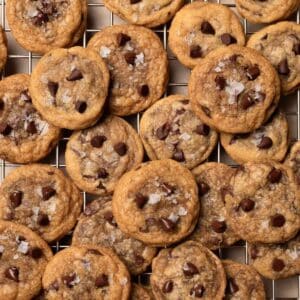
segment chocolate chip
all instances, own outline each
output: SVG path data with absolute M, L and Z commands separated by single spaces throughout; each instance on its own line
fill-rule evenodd
M 237 42 L 236 38 L 235 38 L 231 35 L 227 33 L 225 33 L 220 36 L 220 37 L 223 44 L 228 45 L 233 44 Z
M 76 278 L 76 274 L 74 271 L 73 273 L 63 276 L 62 279 L 63 283 L 69 288 L 72 288 L 74 285 L 74 281 Z
M 75 109 L 80 113 L 84 113 L 86 111 L 87 107 L 87 103 L 83 101 L 77 101 L 75 104 Z
M 85 208 L 84 213 L 86 216 L 90 216 L 95 214 L 98 210 L 94 205 L 92 205 L 93 202 L 89 203 Z
M 42 213 L 38 215 L 37 223 L 41 226 L 45 226 L 49 225 L 50 221 L 48 215 Z
M 246 74 L 249 80 L 255 80 L 260 74 L 260 70 L 258 66 L 256 65 L 252 65 L 254 66 L 251 66 L 247 68 L 247 72 Z
M 173 154 L 172 159 L 173 159 L 179 162 L 183 162 L 185 161 L 185 157 L 183 151 L 180 149 L 178 149 L 176 148 Z
M 272 139 L 266 136 L 265 136 L 263 137 L 262 138 L 260 142 L 257 146 L 259 149 L 268 149 L 272 147 L 273 143 Z
M 5 136 L 9 135 L 12 130 L 12 127 L 6 123 L 0 123 L 0 134 L 4 135 Z
M 35 247 L 28 250 L 30 251 L 28 253 L 32 258 L 37 259 L 41 258 L 43 256 L 43 252 L 40 248 L 36 247 Z
M 3 100 L 1 98 L 0 100 L 0 111 L 4 110 L 5 104 Z
M 255 102 L 253 98 L 251 97 L 250 93 L 245 92 L 247 93 L 243 94 L 239 102 L 243 110 L 247 110 L 247 109 L 255 104 Z
M 217 75 L 215 79 L 216 86 L 218 90 L 222 90 L 224 89 L 226 85 L 226 81 L 224 77 Z
M 266 98 L 266 94 L 262 92 L 255 92 L 255 93 L 253 97 L 255 101 L 261 102 Z
M 135 254 L 134 255 L 134 259 L 136 264 L 140 266 L 144 264 L 145 260 L 141 255 Z
M 171 128 L 169 124 L 168 123 L 164 123 L 163 125 L 159 127 L 156 131 L 156 136 L 159 140 L 163 140 L 166 139 L 170 132 Z
M 149 94 L 149 86 L 145 84 L 141 86 L 140 87 L 138 91 L 139 93 L 142 97 L 147 97 Z
M 96 135 L 98 136 L 94 136 L 91 140 L 91 145 L 96 148 L 98 148 L 102 147 L 103 143 L 108 139 L 105 136 L 101 135 Z
M 296 55 L 300 55 L 300 43 L 298 42 L 296 43 L 294 43 L 293 47 L 293 51 L 295 54 Z
M 169 280 L 165 282 L 162 288 L 162 292 L 166 294 L 167 293 L 171 293 L 173 289 L 173 287 L 174 285 L 172 280 Z
M 240 202 L 240 206 L 244 212 L 248 212 L 252 210 L 253 210 L 254 206 L 255 206 L 255 202 L 253 200 L 249 199 L 244 199 Z
M 140 193 L 137 193 L 135 197 L 135 201 L 138 208 L 142 209 L 144 206 L 148 201 L 148 197 Z
M 189 104 L 189 100 L 184 99 L 186 100 L 181 100 L 180 102 L 185 105 Z
M 12 193 L 11 193 L 9 197 L 10 199 L 10 201 L 12 208 L 15 208 L 21 205 L 23 196 L 23 192 L 21 191 L 16 191 Z
M 121 142 L 114 145 L 114 150 L 121 156 L 122 156 L 126 155 L 127 151 L 127 145 L 125 143 Z
M 283 59 L 285 60 L 282 60 L 279 64 L 277 68 L 279 74 L 282 75 L 289 75 L 290 72 L 287 59 Z
M 168 195 L 166 196 L 169 196 L 175 192 L 176 191 L 176 187 L 171 185 L 172 184 L 166 183 L 168 182 L 163 182 L 161 185 L 162 190 Z
M 164 231 L 169 232 L 174 230 L 176 226 L 176 223 L 167 218 L 162 217 L 161 219 L 160 217 L 160 222 L 161 226 Z
M 130 0 L 130 4 L 135 4 L 141 2 L 141 0 Z
M 14 267 L 10 267 L 5 270 L 5 274 L 6 278 L 7 278 L 16 282 L 19 282 L 19 272 L 18 268 L 13 266 Z
M 207 117 L 211 117 L 211 113 L 210 109 L 204 106 L 201 106 L 201 108 Z
M 42 25 L 47 23 L 49 20 L 49 19 L 48 15 L 44 13 L 40 10 L 38 10 L 38 14 L 32 18 L 32 21 L 35 26 L 42 26 Z
M 116 226 L 116 223 L 115 223 L 112 211 L 106 211 L 103 216 L 106 221 L 110 224 L 114 226 Z
M 123 33 L 119 33 L 117 36 L 117 40 L 118 46 L 122 47 L 126 45 L 125 44 L 131 40 L 131 37 Z
M 205 21 L 203 23 L 202 21 L 201 28 L 201 32 L 205 34 L 210 34 L 214 35 L 215 33 L 215 31 L 213 27 L 209 22 Z
M 49 81 L 48 84 L 48 88 L 50 93 L 52 97 L 55 97 L 57 93 L 59 86 L 59 84 L 55 82 Z
M 31 134 L 35 134 L 37 133 L 37 129 L 34 121 L 30 121 L 27 125 L 26 131 Z
M 185 113 L 186 111 L 186 109 L 185 108 L 181 108 L 176 110 L 176 115 L 181 115 Z
M 186 262 L 186 264 L 185 262 L 182 269 L 185 276 L 192 276 L 196 274 L 199 274 L 199 270 L 198 269 L 194 264 L 190 262 Z
M 42 188 L 42 196 L 44 201 L 45 199 L 45 201 L 49 199 L 55 195 L 56 194 L 56 190 L 54 189 L 50 186 L 46 186 Z
M 26 90 L 21 92 L 22 99 L 26 102 L 30 102 L 31 104 L 32 100 L 29 94 L 28 90 Z
M 190 296 L 198 298 L 201 298 L 203 295 L 205 291 L 205 290 L 204 286 L 198 283 L 198 284 L 195 285 L 190 291 Z
M 202 50 L 200 46 L 198 45 L 193 45 L 195 46 L 191 46 L 190 51 L 190 57 L 193 58 L 198 58 L 202 57 Z
M 228 278 L 227 281 L 227 287 L 226 292 L 228 292 L 228 294 L 235 294 L 238 290 L 239 292 L 239 288 L 234 278 Z
M 250 255 L 253 260 L 257 258 L 258 256 L 258 250 L 256 246 L 254 244 L 250 249 Z
M 279 272 L 283 270 L 285 266 L 285 264 L 283 260 L 276 258 L 274 258 L 272 262 L 272 269 L 277 272 Z
M 226 222 L 224 221 L 213 220 L 211 224 L 212 229 L 217 233 L 222 233 L 226 231 L 227 227 Z
M 273 168 L 269 174 L 268 176 L 268 180 L 272 183 L 277 183 L 281 180 L 282 176 L 282 174 L 281 170 L 274 168 Z
M 282 227 L 285 223 L 286 222 L 285 217 L 281 214 L 275 214 L 275 215 L 271 217 L 271 223 L 273 227 Z
M 109 175 L 107 171 L 105 171 L 107 170 L 103 168 L 99 168 L 98 173 L 98 179 L 104 179 L 108 177 Z
M 109 285 L 109 283 L 108 276 L 106 274 L 102 274 L 98 276 L 95 281 L 95 285 L 97 288 L 101 288 Z
M 136 54 L 133 52 L 126 52 L 124 55 L 125 61 L 126 59 L 127 64 L 133 65 L 135 64 Z
M 82 72 L 80 70 L 76 69 L 74 69 L 71 73 L 66 79 L 69 81 L 74 81 L 81 80 L 83 77 Z
M 198 184 L 199 196 L 202 196 L 206 194 L 210 189 L 209 185 L 202 181 L 198 181 Z
M 200 135 L 207 136 L 208 136 L 210 131 L 210 127 L 205 124 L 199 124 L 201 125 L 197 125 L 195 132 Z

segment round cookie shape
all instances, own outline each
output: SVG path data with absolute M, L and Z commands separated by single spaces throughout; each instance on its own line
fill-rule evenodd
M 109 80 L 109 72 L 103 60 L 93 50 L 80 47 L 75 47 L 68 49 L 56 49 L 49 52 L 40 59 L 32 73 L 30 85 L 30 91 L 33 103 L 36 108 L 45 119 L 58 127 L 70 129 L 80 129 L 88 127 L 94 124 L 101 115 L 108 90 Z
M 300 141 L 297 141 L 292 147 L 290 150 L 290 152 L 285 161 L 285 165 L 286 165 L 291 168 L 292 168 L 293 172 L 294 173 L 297 185 L 300 187 Z
M 252 23 L 271 23 L 279 20 L 286 19 L 296 11 L 299 6 L 299 0 L 286 0 L 288 1 L 282 0 L 266 1 L 254 0 L 236 0 L 236 6 L 238 11 L 241 16 L 245 18 Z
M 33 106 L 30 94 L 28 90 L 30 81 L 30 75 L 24 74 L 17 74 L 4 78 L 0 83 L 0 157 L 14 163 L 27 163 L 37 161 L 44 157 L 51 152 L 57 143 L 60 137 L 60 129 L 52 125 L 43 119 Z
M 299 252 L 300 242 L 300 236 L 299 233 L 296 237 L 283 244 L 250 244 L 248 249 L 251 260 L 251 265 L 262 275 L 267 278 L 275 280 L 282 278 L 286 278 L 300 273 L 300 256 Z
M 239 163 L 245 163 L 249 161 L 258 162 L 262 162 L 266 160 L 282 161 L 284 159 L 288 146 L 288 138 L 289 132 L 288 123 L 286 117 L 283 112 L 278 112 L 271 117 L 263 126 L 251 133 L 241 134 L 233 134 L 221 133 L 221 143 L 228 155 L 234 160 Z
M 226 275 L 227 279 L 227 285 L 224 299 L 228 300 L 233 299 L 246 299 L 265 300 L 266 298 L 264 286 L 262 279 L 253 267 L 248 265 L 242 264 L 229 260 L 223 260 L 222 263 L 225 270 Z
M 235 45 L 220 48 L 210 53 L 193 69 L 189 83 L 189 93 L 192 105 L 195 112 L 204 122 L 220 131 L 230 133 L 245 133 L 250 132 L 260 127 L 269 117 L 276 107 L 280 96 L 280 82 L 277 73 L 269 62 L 255 50 L 248 48 Z
M 181 7 L 184 3 L 184 0 L 152 0 L 148 1 L 142 0 L 104 0 L 104 5 L 115 14 L 125 20 L 129 23 L 138 25 L 142 25 L 148 27 L 156 27 L 163 24 L 167 23 L 175 14 Z
M 153 258 L 156 254 L 156 249 L 148 246 L 137 240 L 130 237 L 122 232 L 118 227 L 115 221 L 112 213 L 111 196 L 103 197 L 88 204 L 84 213 L 80 216 L 79 221 L 73 233 L 72 245 L 78 246 L 79 245 L 90 244 L 102 246 L 113 249 L 132 274 L 139 274 L 145 271 L 148 265 L 150 265 Z
M 142 162 L 144 153 L 142 143 L 136 131 L 125 121 L 118 117 L 110 115 L 101 120 L 98 124 L 93 127 L 80 131 L 74 132 L 70 138 L 67 147 L 65 155 L 67 172 L 79 188 L 90 193 L 100 195 L 104 195 L 112 193 L 119 178 L 126 172 L 136 167 Z
M 166 88 L 168 80 L 168 62 L 166 52 L 158 36 L 151 30 L 143 27 L 132 25 L 116 25 L 107 27 L 92 37 L 88 44 L 88 48 L 95 50 L 105 61 L 110 71 L 111 77 L 110 91 L 108 99 L 108 106 L 112 114 L 123 116 L 137 113 L 146 109 L 162 96 Z
M 185 6 L 177 13 L 172 22 L 169 33 L 169 47 L 182 64 L 189 68 L 193 68 L 210 52 L 220 47 L 236 44 L 243 46 L 245 43 L 245 35 L 241 24 L 238 18 L 231 9 L 221 4 L 201 2 L 202 1 L 197 1 Z
M 267 58 L 278 72 L 281 82 L 281 89 L 283 94 L 290 94 L 298 88 L 300 84 L 300 25 L 293 22 L 281 22 L 276 24 L 268 26 L 252 35 L 248 41 L 247 46 L 253 48 L 258 51 Z
M 115 299 L 124 300 L 128 299 L 130 292 L 130 276 L 126 268 L 116 255 L 111 250 L 104 247 L 98 247 L 90 245 L 79 247 L 69 247 L 57 253 L 47 265 L 42 281 L 43 286 L 47 299 L 52 300 L 73 299 L 77 298 L 82 300 L 99 299 Z
M 114 217 L 120 229 L 125 233 L 149 245 L 158 246 L 165 246 L 176 242 L 184 238 L 192 232 L 197 222 L 199 211 L 198 191 L 196 183 L 190 171 L 178 163 L 172 160 L 158 160 L 142 164 L 141 166 L 123 175 L 117 184 L 114 193 L 112 203 Z
M 193 112 L 189 101 L 185 95 L 174 95 L 164 98 L 157 102 L 144 112 L 140 124 L 140 134 L 148 156 L 151 160 L 171 158 L 181 163 L 188 168 L 192 169 L 209 157 L 217 142 L 218 136 L 216 132 L 200 120 Z
M 131 298 L 129 299 L 134 300 L 152 300 L 153 298 L 149 291 L 145 288 L 140 285 L 137 284 L 133 284 L 132 287 Z
M 44 54 L 55 48 L 62 48 L 68 46 L 79 39 L 82 32 L 81 26 L 85 18 L 87 3 L 83 0 L 52 0 L 48 1 L 40 0 L 35 1 L 25 0 L 21 2 L 17 0 L 8 0 L 6 4 L 6 13 L 9 25 L 15 38 L 20 45 L 27 50 L 37 53 Z
M 33 164 L 20 167 L 11 172 L 3 181 L 0 188 L 0 219 L 12 221 L 16 223 L 24 225 L 36 232 L 44 239 L 49 242 L 59 239 L 69 232 L 74 226 L 81 211 L 82 201 L 82 197 L 79 191 L 73 183 L 58 169 L 49 165 L 37 164 Z
M 251 243 L 279 243 L 284 242 L 294 237 L 300 228 L 300 203 L 299 192 L 291 169 L 281 164 L 273 162 L 258 163 L 250 162 L 238 168 L 235 175 L 231 179 L 231 189 L 225 194 L 226 209 L 228 216 L 228 221 L 234 231 L 243 239 Z
M 2 26 L 0 26 L 0 69 L 1 71 L 4 67 L 6 63 L 8 54 L 7 45 L 7 38 Z
M 24 226 L 10 222 L 4 221 L 0 221 L 0 248 L 1 252 L 0 269 L 0 278 L 1 282 L 0 293 L 0 298 L 9 300 L 12 299 L 32 299 L 40 292 L 42 285 L 42 276 L 47 264 L 52 257 L 52 251 L 44 240 L 28 228 Z
M 221 247 L 232 245 L 240 239 L 233 231 L 227 220 L 228 219 L 226 209 L 225 211 L 224 196 L 229 188 L 230 177 L 234 174 L 234 169 L 222 163 L 209 162 L 203 164 L 192 170 L 192 172 L 195 177 L 198 184 L 199 196 L 201 209 L 198 222 L 195 229 L 189 238 L 191 240 L 202 243 L 205 246 L 210 249 L 215 250 Z
M 164 249 L 160 251 L 157 257 L 153 260 L 152 267 L 152 273 L 150 279 L 153 294 L 157 300 L 170 299 L 189 299 L 200 298 L 206 300 L 211 299 L 222 300 L 226 285 L 226 276 L 221 261 L 208 249 L 200 243 L 189 241 L 179 245 L 174 248 Z

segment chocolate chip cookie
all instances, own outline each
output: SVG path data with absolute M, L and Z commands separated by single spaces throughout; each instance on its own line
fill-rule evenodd
M 120 17 L 130 23 L 138 25 L 142 25 L 148 27 L 155 27 L 167 23 L 174 15 L 180 8 L 184 4 L 184 0 L 104 0 L 104 3 L 107 8 Z
M 103 119 L 94 127 L 73 133 L 68 143 L 65 155 L 67 171 L 77 186 L 83 190 L 93 194 L 102 195 L 112 193 L 119 178 L 126 172 L 134 168 L 142 162 L 144 153 L 142 143 L 137 133 L 127 122 L 120 118 L 115 116 L 108 116 Z
M 255 49 L 265 56 L 272 64 L 278 73 L 281 81 L 281 89 L 283 94 L 290 94 L 298 88 L 300 84 L 300 25 L 294 22 L 281 22 L 276 24 L 268 26 L 252 35 L 248 41 L 247 46 Z
M 56 145 L 60 137 L 60 129 L 45 121 L 32 105 L 31 97 L 28 90 L 30 79 L 30 75 L 24 74 L 17 74 L 5 78 L 0 83 L 0 157 L 14 163 L 27 163 L 37 161 L 46 156 Z
M 108 99 L 108 105 L 112 113 L 121 116 L 137 113 L 146 109 L 161 97 L 165 91 L 168 79 L 168 64 L 167 55 L 159 38 L 153 31 L 143 27 L 131 25 L 114 25 L 116 26 L 107 27 L 92 37 L 88 44 L 88 48 L 92 49 L 98 52 L 105 61 L 110 71 L 111 77 L 110 93 Z
M 224 299 L 228 300 L 233 299 L 246 299 L 265 300 L 266 298 L 264 286 L 262 279 L 252 266 L 247 265 L 238 263 L 230 260 L 223 260 L 222 262 L 224 267 L 227 279 L 227 285 Z
M 223 46 L 227 46 L 233 44 L 237 44 L 243 46 L 245 43 L 245 37 L 243 29 L 238 17 L 234 14 L 232 10 L 221 4 L 198 1 L 185 6 L 177 13 L 172 22 L 169 33 L 169 47 L 182 64 L 190 68 L 194 68 L 207 54 L 216 49 Z
M 35 0 L 37 1 L 27 0 L 22 1 L 14 0 L 8 0 L 6 4 L 6 13 L 9 25 L 13 35 L 19 44 L 28 51 L 44 54 L 49 51 L 55 48 L 60 48 L 70 46 L 77 42 L 83 33 L 87 11 L 87 4 L 86 0 Z
M 1 282 L 0 289 L 0 298 L 5 300 L 22 299 L 31 299 L 38 294 L 42 286 L 42 275 L 48 262 L 52 256 L 51 250 L 45 241 L 43 240 L 36 234 L 26 227 L 12 222 L 0 221 L 0 252 L 1 256 L 0 265 L 0 278 Z
M 220 131 L 231 133 L 245 133 L 250 132 L 260 127 L 270 116 L 275 109 L 279 100 L 280 92 L 280 82 L 277 73 L 269 62 L 255 50 L 249 48 L 233 45 L 232 46 L 220 48 L 210 53 L 196 66 L 192 72 L 189 84 L 189 93 L 192 105 L 195 112 L 204 122 Z
M 8 54 L 7 45 L 7 38 L 5 33 L 1 25 L 0 27 L 0 72 L 3 69 L 6 63 Z
M 11 172 L 4 180 L 0 188 L 0 218 L 24 225 L 36 232 L 44 239 L 49 242 L 56 240 L 62 237 L 72 229 L 80 213 L 82 204 L 82 197 L 79 191 L 73 183 L 58 169 L 47 165 L 37 164 L 33 164 L 18 168 Z
M 228 216 L 228 221 L 234 231 L 243 239 L 252 243 L 277 243 L 284 242 L 294 237 L 300 228 L 300 203 L 299 192 L 291 169 L 283 165 L 274 162 L 258 163 L 253 163 L 249 162 L 237 169 L 236 174 L 231 177 L 231 189 L 228 190 L 225 196 L 226 208 Z
M 132 290 L 130 299 L 133 300 L 152 300 L 154 299 L 149 291 L 145 288 L 140 285 L 136 284 L 133 284 L 132 286 Z
M 109 72 L 104 62 L 94 50 L 78 47 L 74 47 L 69 49 L 56 49 L 51 51 L 41 58 L 33 71 L 30 84 L 30 91 L 33 103 L 36 108 L 46 120 L 55 125 L 62 128 L 73 129 L 80 129 L 88 127 L 94 124 L 99 118 L 102 112 L 105 100 L 107 95 L 109 82 Z
M 200 120 L 193 112 L 189 101 L 186 96 L 180 95 L 174 95 L 162 99 L 149 108 L 143 115 L 140 124 L 140 134 L 145 148 L 150 160 L 170 158 L 182 163 L 187 168 L 192 169 L 209 157 L 217 142 L 218 136 L 216 132 Z
M 299 0 L 280 0 L 272 1 L 250 0 L 236 0 L 236 6 L 239 13 L 245 18 L 252 23 L 271 23 L 279 20 L 286 19 L 294 12 L 296 11 L 300 4 Z
M 219 300 L 223 299 L 226 283 L 226 276 L 221 261 L 209 250 L 199 243 L 190 241 L 179 245 L 174 248 L 166 249 L 161 250 L 159 254 L 153 261 L 152 265 L 151 284 L 153 293 L 156 300 L 169 299 L 190 299 L 199 298 L 207 300 L 215 299 Z
M 118 225 L 123 232 L 149 245 L 160 246 L 169 245 L 182 239 L 192 232 L 197 222 L 199 211 L 198 191 L 196 183 L 190 171 L 175 161 L 169 159 L 148 162 L 122 176 L 116 186 L 112 201 L 113 213 Z
M 107 197 L 103 197 L 92 202 L 87 206 L 84 212 L 81 216 L 73 234 L 72 245 L 77 245 L 92 244 L 112 248 L 127 267 L 132 274 L 139 274 L 146 270 L 147 266 L 150 265 L 152 260 L 156 253 L 156 249 L 152 247 L 147 246 L 141 242 L 130 237 L 123 233 L 118 227 L 115 221 L 112 213 L 111 200 L 111 196 Z
M 231 176 L 234 174 L 234 169 L 222 163 L 209 162 L 203 164 L 192 170 L 198 184 L 200 205 L 201 209 L 198 222 L 196 227 L 189 239 L 202 243 L 205 246 L 211 249 L 218 249 L 219 247 L 228 246 L 239 240 L 239 238 L 233 231 L 227 220 L 227 215 L 224 202 L 224 196 L 228 189 Z
M 251 258 L 251 263 L 254 268 L 263 276 L 273 280 L 283 278 L 289 277 L 300 273 L 300 236 L 299 233 L 296 237 L 283 244 L 265 244 L 249 245 L 249 254 Z
M 239 163 L 244 163 L 249 161 L 258 162 L 268 160 L 282 161 L 284 159 L 288 146 L 288 135 L 289 131 L 288 124 L 286 117 L 282 112 L 278 112 L 262 126 L 258 129 L 251 133 L 243 134 L 231 134 L 221 133 L 221 143 L 225 150 L 232 159 Z
M 99 299 L 115 299 L 124 300 L 128 299 L 130 292 L 130 276 L 126 268 L 116 255 L 110 249 L 88 245 L 80 247 L 70 247 L 62 251 L 58 252 L 48 264 L 42 279 L 43 287 L 45 289 L 46 299 L 52 300 L 69 299 L 78 299 L 82 300 Z
M 300 141 L 297 141 L 292 147 L 290 150 L 290 152 L 285 161 L 285 164 L 291 168 L 292 168 L 298 186 L 300 186 Z

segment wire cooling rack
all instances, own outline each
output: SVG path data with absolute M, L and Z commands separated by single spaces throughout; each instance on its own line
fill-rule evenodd
M 16 43 L 11 34 L 5 15 L 5 0 L 0 0 L 0 17 L 1 23 L 8 37 L 9 49 L 9 59 L 1 77 L 5 77 L 16 73 L 31 73 L 40 56 L 24 50 Z M 165 95 L 177 93 L 187 94 L 187 85 L 190 71 L 182 66 L 176 59 L 169 50 L 167 46 L 169 24 L 154 30 L 160 37 L 167 52 L 170 66 L 170 81 Z M 80 43 L 84 48 L 92 35 L 107 26 L 123 23 L 124 22 L 105 8 L 101 0 L 88 0 L 88 26 Z M 264 280 L 268 299 L 280 299 L 284 300 L 293 299 L 300 299 L 300 276 L 295 276 L 288 279 L 274 281 L 268 280 Z M 287 116 L 290 127 L 290 139 L 292 143 L 300 139 L 300 90 L 287 97 L 282 97 L 280 106 Z M 219 250 L 216 254 L 221 258 L 230 258 L 243 263 L 248 263 L 247 247 L 247 243 L 241 242 L 228 248 Z M 65 171 L 64 152 L 69 134 L 66 132 L 56 148 L 43 162 L 50 164 Z M 219 144 L 217 146 L 209 160 L 226 163 L 234 166 L 234 162 L 229 158 Z M 9 172 L 19 166 L 2 160 L 0 160 L 0 180 L 2 181 Z M 58 251 L 69 246 L 72 236 L 72 232 L 63 239 L 51 245 L 54 252 Z M 250 24 L 245 19 L 241 19 L 245 33 L 249 36 L 254 32 L 261 28 L 261 26 Z M 126 119 L 139 131 L 139 125 L 140 115 L 138 114 Z M 147 284 L 151 270 L 133 279 L 141 283 Z M 219 0 L 215 1 L 209 0 L 211 2 L 216 2 L 221 3 L 229 7 L 236 12 L 234 0 Z M 84 209 L 87 202 L 94 197 L 83 192 L 84 202 Z M 300 10 L 290 19 L 299 23 L 300 19 Z M 187 0 L 186 3 L 193 2 L 193 0 Z

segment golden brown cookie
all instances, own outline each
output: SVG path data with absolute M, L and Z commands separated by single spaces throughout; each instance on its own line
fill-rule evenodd
M 291 147 L 290 152 L 285 161 L 285 165 L 286 165 L 291 168 L 292 168 L 293 172 L 294 173 L 297 185 L 300 187 L 300 141 L 298 141 Z
M 7 45 L 7 38 L 2 26 L 0 26 L 0 69 L 1 71 L 4 67 L 6 63 L 8 54 Z

